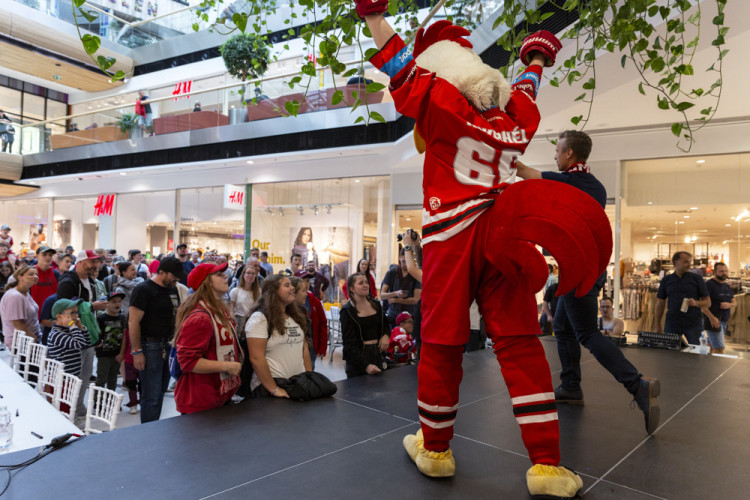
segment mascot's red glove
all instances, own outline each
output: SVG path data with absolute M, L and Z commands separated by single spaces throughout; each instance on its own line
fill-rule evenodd
M 366 16 L 384 14 L 388 8 L 388 0 L 355 0 L 355 9 L 358 16 L 363 20 Z
M 553 65 L 555 61 L 555 56 L 562 46 L 559 40 L 555 35 L 548 31 L 542 30 L 527 36 L 524 40 L 520 52 L 521 61 L 527 66 L 531 63 L 532 57 L 534 52 L 540 52 L 546 59 L 545 66 L 549 67 Z M 359 14 L 359 1 L 357 4 L 357 11 Z

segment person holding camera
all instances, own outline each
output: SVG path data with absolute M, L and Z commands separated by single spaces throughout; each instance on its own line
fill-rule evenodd
M 399 253 L 399 266 L 387 272 L 381 286 L 380 299 L 388 301 L 388 308 L 386 312 L 386 316 L 390 326 L 389 331 L 396 327 L 395 320 L 398 315 L 403 312 L 409 312 L 413 317 L 416 313 L 421 295 L 421 282 L 414 278 L 409 272 L 407 267 L 406 252 L 406 248 L 403 248 Z
M 418 232 L 409 228 L 403 235 L 400 235 L 400 239 L 403 243 L 404 254 L 408 273 L 421 284 L 422 282 L 421 258 L 422 250 L 421 238 Z M 422 318 L 421 311 L 421 298 L 416 307 L 416 310 L 413 316 L 413 327 L 412 336 L 415 342 L 415 354 L 418 359 L 421 347 L 421 322 Z

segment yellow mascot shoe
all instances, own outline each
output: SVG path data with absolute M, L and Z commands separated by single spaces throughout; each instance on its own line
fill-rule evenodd
M 545 499 L 570 499 L 579 498 L 583 485 L 582 479 L 574 472 L 562 466 L 557 467 L 548 465 L 536 464 L 529 469 L 526 474 L 528 490 L 534 498 Z
M 435 452 L 424 449 L 424 440 L 421 429 L 414 435 L 406 435 L 403 440 L 403 445 L 411 459 L 415 462 L 420 472 L 430 477 L 452 477 L 455 472 L 455 461 L 450 449 L 443 452 Z

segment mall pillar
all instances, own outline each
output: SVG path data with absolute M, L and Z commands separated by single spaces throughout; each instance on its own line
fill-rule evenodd
M 252 208 L 253 204 L 252 199 L 252 184 L 246 184 L 245 188 L 245 206 L 244 229 L 244 247 L 243 262 L 248 258 L 252 242 L 251 237 L 251 230 Z
M 114 196 L 113 206 L 110 213 L 104 213 L 99 215 L 97 247 L 107 249 L 116 248 L 115 241 L 115 236 L 116 232 L 115 228 L 116 224 L 114 214 L 117 214 L 118 196 Z

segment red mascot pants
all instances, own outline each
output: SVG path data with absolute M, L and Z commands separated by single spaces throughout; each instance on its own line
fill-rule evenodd
M 498 252 L 503 242 L 493 238 L 493 205 L 464 230 L 446 241 L 432 241 L 424 246 L 421 333 L 423 342 L 418 370 L 418 406 L 425 448 L 432 451 L 443 451 L 449 448 L 458 407 L 460 382 L 462 377 L 463 344 L 469 340 L 469 307 L 476 298 L 512 400 L 513 412 L 521 429 L 522 437 L 532 463 L 558 466 L 559 462 L 559 428 L 550 371 L 541 344 L 536 335 L 540 333 L 534 294 L 537 278 L 531 279 L 531 274 L 539 275 L 538 262 L 529 262 L 528 280 L 518 279 L 525 274 L 522 269 L 507 269 L 508 263 Z M 543 271 L 546 275 L 546 264 L 542 261 Z

